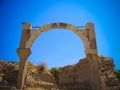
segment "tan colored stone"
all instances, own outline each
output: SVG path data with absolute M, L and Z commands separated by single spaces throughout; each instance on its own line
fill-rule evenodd
M 18 88 L 20 88 L 22 90 L 23 87 L 25 82 L 25 79 L 27 71 L 27 60 L 29 56 L 31 53 L 30 48 L 31 48 L 33 43 L 39 35 L 43 32 L 48 30 L 49 29 L 59 28 L 63 29 L 67 29 L 72 31 L 81 38 L 85 47 L 86 53 L 87 63 L 85 62 L 82 66 L 83 71 L 82 69 L 80 72 L 76 73 L 69 74 L 69 77 L 62 76 L 63 78 L 65 77 L 71 82 L 75 81 L 75 82 L 79 81 L 80 82 L 85 82 L 83 81 L 87 80 L 93 83 L 92 84 L 91 86 L 93 90 L 101 90 L 100 87 L 100 82 L 98 74 L 99 71 L 97 54 L 96 39 L 95 34 L 94 27 L 93 23 L 87 23 L 86 28 L 85 30 L 81 30 L 75 26 L 70 24 L 58 22 L 50 24 L 48 24 L 41 27 L 37 30 L 33 31 L 32 28 L 31 24 L 27 23 L 23 23 L 23 30 L 20 44 L 20 48 L 18 50 L 18 54 L 20 58 L 20 65 L 18 81 Z M 73 80 L 73 78 L 70 78 L 71 74 L 73 76 L 80 74 L 79 79 L 78 81 L 76 78 L 76 76 Z M 61 80 L 60 82 L 64 82 L 63 81 L 66 83 L 68 82 L 62 79 Z M 83 83 L 82 83 L 83 85 L 85 84 Z M 89 76 L 87 75 L 90 74 Z M 66 72 L 68 73 L 70 72 Z M 86 68 L 87 67 L 89 68 Z

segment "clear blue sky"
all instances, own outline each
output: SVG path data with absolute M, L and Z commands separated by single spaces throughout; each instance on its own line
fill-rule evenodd
M 21 23 L 24 22 L 29 22 L 34 26 L 40 26 L 51 23 L 56 22 L 63 22 L 72 24 L 76 26 L 84 26 L 88 22 L 93 22 L 95 25 L 95 29 L 97 41 L 97 45 L 99 54 L 113 58 L 117 69 L 120 69 L 120 38 L 119 40 L 120 32 L 120 9 L 119 0 L 0 0 L 0 59 L 3 59 L 9 61 L 19 61 L 19 59 L 16 52 L 16 49 L 19 48 L 20 40 L 22 31 L 22 27 Z M 78 62 L 80 58 L 84 58 L 85 56 L 84 50 L 85 50 L 82 42 L 74 33 L 69 30 L 55 29 L 42 33 L 37 39 L 34 43 L 32 49 L 32 53 L 29 58 L 29 62 L 30 61 L 35 64 L 45 61 L 48 65 L 49 68 L 54 67 L 58 67 L 63 66 L 69 64 L 73 64 Z

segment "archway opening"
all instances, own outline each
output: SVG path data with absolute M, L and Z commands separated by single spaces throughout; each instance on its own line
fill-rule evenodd
M 40 63 L 41 62 L 46 62 L 48 66 L 49 69 L 53 67 L 60 67 L 68 65 L 77 63 L 80 59 L 85 57 L 85 52 L 84 54 L 85 48 L 82 41 L 75 33 L 70 30 L 64 29 L 52 29 L 46 32 L 43 32 L 36 40 L 33 44 L 32 47 L 32 53 L 30 57 L 29 56 L 29 61 L 36 65 Z

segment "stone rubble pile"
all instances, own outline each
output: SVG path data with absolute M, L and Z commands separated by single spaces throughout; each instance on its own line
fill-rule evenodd
M 120 69 L 119 71 L 114 69 L 115 66 L 113 62 L 113 59 L 108 57 L 99 56 L 100 60 L 99 58 L 100 62 L 100 67 L 101 67 L 100 71 L 101 85 L 102 89 L 103 87 L 103 90 L 120 90 Z
M 91 85 L 92 83 L 88 81 L 84 81 L 87 80 L 85 77 L 89 77 L 88 73 L 87 75 L 86 72 L 88 69 L 89 71 L 88 66 L 88 62 L 85 57 L 84 59 L 81 59 L 78 63 L 73 65 L 69 65 L 64 67 L 59 68 L 59 72 L 60 71 L 57 75 L 57 80 L 52 73 L 51 74 L 50 70 L 46 69 L 43 71 L 39 71 L 38 67 L 33 65 L 30 62 L 29 64 L 28 71 L 25 82 L 24 90 L 32 90 L 27 88 L 37 88 L 34 90 L 40 90 L 41 87 L 42 89 L 43 90 L 92 90 Z M 112 59 L 108 57 L 100 56 L 99 54 L 99 64 L 100 68 L 99 75 L 101 82 L 101 86 L 102 90 L 120 90 L 120 70 L 116 70 L 114 69 L 115 65 L 114 64 L 113 59 Z M 0 60 L 0 87 L 5 86 L 12 86 L 16 87 L 17 81 L 18 71 L 18 67 L 19 69 L 18 63 L 12 62 L 6 62 L 2 60 Z M 55 81 L 58 80 L 57 82 Z

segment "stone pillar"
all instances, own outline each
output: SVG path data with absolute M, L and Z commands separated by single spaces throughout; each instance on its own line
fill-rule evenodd
M 28 40 L 30 39 L 32 30 L 32 25 L 29 23 L 22 23 L 22 28 L 23 26 L 22 31 L 22 35 L 20 44 L 20 48 L 28 48 L 27 43 Z
M 19 68 L 18 79 L 17 84 L 17 88 L 21 90 L 22 90 L 25 83 L 26 73 L 27 75 L 27 70 L 28 58 L 31 53 L 31 51 L 30 47 L 27 46 L 27 42 L 30 38 L 31 34 L 31 30 L 32 26 L 28 23 L 22 23 L 23 27 L 22 35 L 19 49 L 17 49 L 17 52 L 20 59 Z
M 93 90 L 101 90 L 100 85 L 99 71 L 98 56 L 97 51 L 96 38 L 94 28 L 94 24 L 92 23 L 87 23 L 86 27 L 87 33 L 88 37 L 87 35 L 89 42 L 90 40 L 90 49 L 87 49 L 86 51 L 86 55 L 88 62 L 89 60 L 90 68 L 91 75 L 90 78 L 92 80 L 90 80 L 92 83 Z
M 27 70 L 28 60 L 27 60 L 30 54 L 31 54 L 31 50 L 28 48 L 24 49 L 18 49 L 17 52 L 20 59 L 19 68 L 19 72 L 18 77 L 17 88 L 21 90 L 22 90 L 25 83 L 26 73 L 27 75 Z

